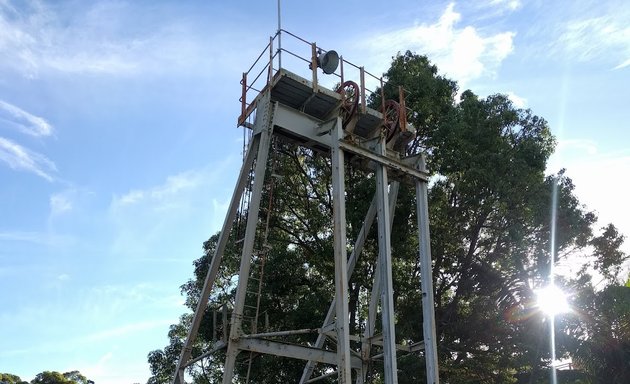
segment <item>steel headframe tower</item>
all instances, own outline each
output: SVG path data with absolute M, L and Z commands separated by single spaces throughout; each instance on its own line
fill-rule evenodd
M 351 384 L 354 369 L 356 384 L 364 383 L 370 361 L 383 358 L 385 383 L 397 384 L 396 350 L 411 352 L 424 349 L 427 369 L 427 384 L 439 384 L 430 253 L 427 196 L 427 173 L 423 154 L 401 157 L 413 133 L 407 123 L 402 89 L 399 102 L 383 101 L 381 113 L 366 106 L 365 70 L 359 66 L 360 85 L 343 79 L 343 61 L 341 57 L 341 87 L 335 91 L 319 86 L 317 81 L 318 59 L 322 52 L 313 43 L 311 53 L 311 80 L 307 79 L 281 68 L 274 71 L 273 36 L 269 45 L 269 63 L 262 69 L 268 71 L 267 82 L 251 103 L 247 103 L 247 94 L 254 86 L 247 84 L 247 72 L 243 76 L 242 112 L 238 123 L 252 130 L 250 142 L 203 287 L 198 305 L 174 374 L 173 384 L 184 384 L 185 368 L 221 349 L 227 349 L 222 384 L 232 383 L 237 355 L 243 351 L 301 359 L 306 362 L 300 383 L 310 383 L 322 378 L 336 375 L 338 383 Z M 335 295 L 321 328 L 261 333 L 244 333 L 243 319 L 263 187 L 273 136 L 330 154 L 332 164 L 332 183 L 335 273 Z M 400 180 L 415 184 L 421 278 L 424 340 L 412 345 L 403 346 L 395 344 L 393 291 L 390 237 L 393 215 Z M 216 278 L 241 199 L 247 188 L 252 188 L 243 243 L 237 289 L 228 332 L 224 323 L 224 337 L 216 341 L 211 349 L 200 356 L 192 357 L 192 348 Z M 359 336 L 349 334 L 348 284 L 370 228 L 377 217 L 379 254 L 364 333 Z M 376 174 L 376 190 L 351 255 L 347 254 L 344 170 L 346 155 Z M 319 333 L 313 345 L 297 345 L 280 341 L 281 337 L 303 333 Z M 318 362 L 337 368 L 318 378 L 310 378 Z M 375 328 L 379 300 L 382 319 L 382 335 L 376 335 Z M 324 348 L 326 336 L 336 341 L 336 351 Z M 361 351 L 351 349 L 351 341 L 360 342 Z M 382 347 L 382 353 L 376 356 L 371 349 L 375 345 Z M 255 115 L 254 124 L 247 123 L 247 118 Z

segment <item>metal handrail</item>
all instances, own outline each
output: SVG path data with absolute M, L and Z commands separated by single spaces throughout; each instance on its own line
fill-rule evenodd
M 267 44 L 247 71 L 243 73 L 243 77 L 241 81 L 242 89 L 242 94 L 239 100 L 241 103 L 241 114 L 238 120 L 238 125 L 243 125 L 248 116 L 252 113 L 255 107 L 255 100 L 258 94 L 272 81 L 274 74 L 282 68 L 280 62 L 282 53 L 288 54 L 295 58 L 310 64 L 316 63 L 318 53 L 329 52 L 313 43 L 308 41 L 285 29 L 279 29 L 274 35 L 269 37 L 269 43 Z M 383 78 L 375 75 L 365 70 L 364 67 L 356 65 L 340 56 L 340 67 L 332 74 L 340 78 L 342 83 L 346 80 L 344 72 L 344 64 L 359 71 L 360 100 L 362 109 L 364 113 L 367 107 L 367 95 L 375 94 L 377 90 L 371 90 L 366 87 L 366 75 L 380 85 L 381 95 L 381 99 L 383 99 Z M 306 45 L 310 48 L 310 57 L 292 51 L 284 47 L 279 46 L 274 50 L 274 40 L 280 40 L 282 34 L 285 34 Z M 250 74 L 257 66 L 261 64 L 261 60 L 265 52 L 269 52 L 269 59 L 263 66 L 252 81 L 248 80 Z M 312 84 L 314 89 L 318 88 L 317 73 L 316 68 L 311 68 Z M 269 75 L 264 85 L 256 85 L 261 83 L 261 77 L 266 71 Z M 256 92 L 256 96 L 252 97 L 248 97 L 250 91 Z M 274 60 L 278 60 L 277 65 L 274 69 Z M 384 111 L 384 99 L 381 106 Z
M 285 52 L 297 58 L 306 62 L 306 63 L 310 63 L 311 61 L 304 58 L 286 49 L 282 48 L 280 48 L 281 53 L 282 52 Z
M 250 67 L 245 73 L 249 74 L 249 73 L 254 67 L 262 57 L 269 47 L 271 43 L 268 43 L 254 62 Z

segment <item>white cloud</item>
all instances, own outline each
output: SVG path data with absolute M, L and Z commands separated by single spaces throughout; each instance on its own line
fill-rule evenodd
M 203 177 L 203 173 L 198 171 L 187 171 L 176 175 L 167 177 L 166 182 L 163 184 L 143 190 L 132 190 L 121 196 L 114 196 L 112 203 L 112 209 L 118 209 L 126 206 L 130 206 L 147 200 L 153 203 L 157 203 L 158 206 L 167 207 L 172 198 L 178 194 L 196 188 L 202 181 Z
M 503 60 L 511 54 L 514 48 L 513 43 L 515 32 L 508 31 L 491 34 L 484 34 L 472 25 L 460 26 L 462 19 L 462 15 L 455 11 L 455 3 L 450 3 L 437 22 L 430 24 L 422 24 L 393 31 L 367 39 L 369 45 L 368 49 L 373 51 L 372 57 L 377 57 L 380 62 L 378 67 L 386 67 L 392 54 L 408 50 L 427 55 L 431 61 L 435 62 L 442 73 L 457 80 L 462 85 L 484 76 L 494 76 Z
M 0 160 L 8 165 L 11 169 L 31 172 L 49 181 L 53 181 L 52 173 L 57 171 L 55 164 L 42 154 L 32 151 L 12 141 L 2 137 L 0 137 Z
M 0 121 L 3 121 L 9 125 L 17 127 L 17 129 L 26 134 L 37 137 L 44 136 L 50 136 L 53 132 L 52 126 L 43 118 L 31 114 L 16 106 L 2 100 L 0 100 Z
M 160 327 L 168 326 L 173 322 L 170 320 L 149 320 L 140 322 L 127 324 L 112 328 L 102 330 L 85 336 L 80 339 L 79 343 L 89 343 L 107 340 L 113 338 L 119 338 L 123 336 Z
M 503 6 L 508 8 L 509 10 L 514 11 L 520 8 L 521 8 L 522 4 L 520 0 L 491 0 L 489 4 L 489 5 L 494 6 Z
M 2 65 L 17 70 L 28 77 L 36 77 L 41 69 L 53 69 L 65 72 L 106 72 L 127 71 L 133 68 L 133 61 L 128 60 L 122 55 L 124 47 L 107 41 L 107 36 L 101 35 L 107 31 L 99 28 L 98 18 L 88 19 L 89 15 L 82 15 L 83 19 L 76 20 L 72 18 L 64 20 L 61 15 L 54 12 L 44 4 L 40 3 L 27 5 L 18 11 L 7 2 L 8 6 L 0 7 L 0 30 L 4 31 L 0 38 L 0 53 L 4 58 Z M 103 18 L 100 23 L 108 22 L 107 18 Z
M 133 189 L 123 194 L 113 196 L 108 210 L 109 218 L 114 229 L 114 238 L 108 243 L 113 254 L 122 254 L 127 256 L 127 260 L 157 260 L 161 263 L 177 260 L 185 255 L 195 254 L 199 244 L 206 240 L 209 235 L 220 228 L 224 214 L 223 195 L 231 196 L 233 178 L 237 173 L 240 157 L 233 156 L 203 168 L 190 170 L 167 177 L 163 183 L 140 189 Z M 175 246 L 174 238 L 189 242 L 184 246 Z
M 0 160 L 7 164 L 12 169 L 32 172 L 49 181 L 53 180 L 52 173 L 56 172 L 56 167 L 54 163 L 45 156 L 34 151 L 30 150 L 15 142 L 6 138 L 0 137 Z M 0 100 L 0 126 L 6 126 L 14 128 L 23 133 L 35 137 L 43 137 L 53 135 L 53 127 L 43 118 L 32 114 L 14 105 L 3 100 Z M 2 42 L 0 39 L 0 55 L 2 52 Z
M 556 151 L 559 156 L 566 156 L 570 152 L 579 153 L 583 154 L 584 152 L 588 155 L 598 155 L 599 150 L 598 149 L 597 144 L 594 140 L 586 139 L 565 139 L 559 141 L 557 145 Z
M 574 19 L 567 22 L 562 25 L 559 38 L 554 42 L 553 51 L 561 55 L 569 55 L 577 60 L 584 61 L 600 60 L 611 61 L 615 63 L 613 69 L 620 69 L 630 65 L 630 26 L 627 19 L 623 17 L 623 10 L 616 14 L 611 14 L 604 16 L 581 19 Z
M 630 66 L 630 59 L 627 60 L 621 63 L 615 67 L 613 69 L 617 70 L 625 67 Z
M 510 100 L 511 100 L 515 107 L 520 108 L 526 108 L 527 106 L 527 99 L 524 98 L 519 96 L 513 92 L 509 90 L 506 94 Z
M 60 281 L 66 281 L 70 279 L 70 275 L 64 273 L 59 275 L 55 278 Z
M 225 20 L 195 20 L 189 17 L 184 22 L 173 16 L 166 21 L 160 18 L 169 12 L 169 4 L 157 5 L 151 9 L 151 17 L 145 17 L 147 9 L 134 3 L 111 1 L 81 2 L 72 5 L 61 3 L 53 7 L 45 3 L 21 4 L 19 12 L 8 2 L 0 6 L 0 58 L 0 68 L 8 68 L 30 78 L 39 77 L 42 72 L 50 71 L 79 74 L 134 75 L 145 73 L 160 73 L 167 71 L 200 69 L 206 73 L 217 65 L 228 66 L 238 59 L 238 52 L 228 47 L 231 40 L 219 35 L 230 33 L 244 38 L 236 41 L 245 41 L 252 38 L 242 30 L 224 32 L 219 26 Z M 227 52 L 219 62 L 212 52 Z M 208 24 L 217 26 L 213 30 L 205 29 Z M 212 38 L 208 38 L 209 31 L 216 32 Z

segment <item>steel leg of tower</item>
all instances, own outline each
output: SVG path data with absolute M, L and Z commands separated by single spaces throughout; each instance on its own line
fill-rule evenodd
M 395 338 L 394 323 L 393 288 L 391 254 L 391 233 L 388 202 L 388 185 L 387 168 L 381 164 L 376 165 L 377 195 L 378 237 L 381 278 L 381 292 L 382 318 L 384 353 L 384 372 L 385 384 L 397 384 L 397 368 Z M 379 145 L 380 155 L 386 155 L 385 137 L 382 139 Z
M 348 261 L 348 279 L 352 274 L 356 264 L 356 260 L 363 248 L 370 227 L 376 215 L 376 197 L 374 197 L 369 208 L 358 236 L 354 248 Z M 305 384 L 310 379 L 316 363 L 315 361 L 308 361 L 303 371 L 299 384 Z M 336 298 L 333 298 L 330 306 L 322 326 L 322 328 L 333 322 L 336 309 Z M 322 348 L 325 340 L 325 335 L 320 332 L 313 347 L 318 348 Z
M 382 279 L 381 276 L 381 255 L 378 256 L 375 271 L 372 290 L 370 296 L 370 302 L 368 308 L 368 315 L 362 345 L 362 356 L 364 363 L 362 375 L 358 377 L 356 384 L 362 384 L 366 378 L 368 366 L 368 362 L 371 354 L 371 340 L 374 335 L 377 312 L 377 308 L 381 294 Z M 399 187 L 400 186 L 399 182 L 392 182 L 390 187 L 389 198 L 389 221 L 390 231 L 391 231 Z
M 358 235 L 352 252 L 348 260 L 348 280 L 352 275 L 358 258 L 362 251 L 369 231 L 376 216 L 376 194 L 375 194 L 369 207 Z M 304 384 L 310 379 L 316 363 L 315 361 L 309 361 L 305 366 L 302 376 L 298 384 Z M 393 207 L 395 204 L 399 187 L 399 182 L 393 182 L 390 191 L 390 217 L 393 218 Z M 335 313 L 336 303 L 336 299 L 333 298 L 322 327 L 323 328 L 332 322 Z M 325 340 L 325 335 L 320 332 L 313 347 L 316 348 L 322 348 Z M 360 373 L 357 378 L 364 377 Z
M 351 374 L 349 334 L 348 283 L 346 237 L 345 190 L 345 174 L 344 153 L 339 143 L 344 136 L 341 117 L 337 117 L 336 125 L 331 131 L 332 184 L 333 190 L 333 220 L 334 242 L 335 278 L 336 318 L 335 326 L 337 337 L 337 352 L 338 384 L 351 384 Z
M 427 379 L 427 384 L 439 384 L 438 362 L 437 357 L 436 342 L 437 344 L 436 335 L 433 287 L 430 242 L 427 182 L 422 180 L 416 180 L 416 197 L 419 244 L 419 254 L 421 270 L 421 282 L 423 317 L 423 332 L 424 338 Z M 424 156 L 420 159 L 419 168 L 421 171 L 425 171 L 425 161 Z
M 237 355 L 239 353 L 238 340 L 241 334 L 242 319 L 251 264 L 251 257 L 253 250 L 262 194 L 273 128 L 272 103 L 259 106 L 258 113 L 263 113 L 262 120 L 255 123 L 255 130 L 258 126 L 260 137 L 258 153 L 255 167 L 251 201 L 249 206 L 246 229 L 243 244 L 235 302 L 232 314 L 230 332 L 223 375 L 223 384 L 231 384 Z

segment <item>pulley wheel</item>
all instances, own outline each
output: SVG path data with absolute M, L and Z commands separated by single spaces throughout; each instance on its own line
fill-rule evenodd
M 337 93 L 342 94 L 342 106 L 341 104 L 342 124 L 345 129 L 346 126 L 358 110 L 359 96 L 359 87 L 356 82 L 350 81 L 346 81 L 337 89 Z
M 380 111 L 383 113 L 383 127 L 385 128 L 386 136 L 386 142 L 389 142 L 400 129 L 400 106 L 396 101 L 392 100 L 386 100 L 384 107 L 384 111 Z

